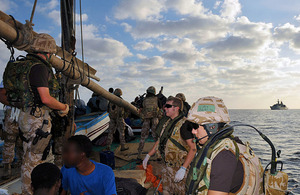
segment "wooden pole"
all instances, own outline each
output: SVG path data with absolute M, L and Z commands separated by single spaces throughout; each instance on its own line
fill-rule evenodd
M 81 74 L 78 70 L 71 68 L 73 67 L 67 64 L 69 63 L 66 63 L 67 67 L 64 67 L 64 63 L 63 60 L 53 55 L 50 60 L 50 62 L 53 66 L 55 68 L 62 72 L 65 75 L 72 79 L 76 79 L 81 81 L 80 83 L 81 85 L 86 87 L 92 91 L 100 95 L 119 106 L 123 107 L 131 112 L 136 115 L 139 115 L 136 107 L 124 100 L 112 94 L 93 81 L 89 79 L 86 75 Z M 15 29 L 10 25 L 5 22 L 0 20 L 0 37 L 12 42 L 16 38 L 17 34 Z M 18 41 L 15 43 L 22 43 L 23 35 L 20 33 Z M 80 59 L 74 58 L 78 61 Z
M 88 76 L 98 81 L 100 81 L 101 80 L 97 77 L 95 75 L 97 71 L 92 67 L 87 64 L 88 63 L 84 63 L 79 59 L 77 59 L 78 66 L 80 67 L 80 70 L 85 70 L 85 74 L 87 74 L 88 72 L 87 70 L 89 69 L 89 74 Z M 63 51 L 62 48 L 57 46 L 57 50 L 56 55 L 57 55 L 62 58 L 69 62 L 75 57 L 73 55 L 66 51 Z M 15 29 L 15 25 L 13 19 L 8 15 L 0 10 L 0 20 L 12 27 L 14 29 Z M 23 24 L 20 22 L 16 20 L 16 25 L 19 30 L 22 28 Z M 23 36 L 22 38 L 20 37 L 16 43 L 13 45 L 21 45 L 23 40 Z M 37 33 L 33 31 L 33 35 L 37 34 Z M 22 35 L 22 33 L 18 33 L 20 34 L 21 37 Z M 16 31 L 15 34 L 16 36 Z

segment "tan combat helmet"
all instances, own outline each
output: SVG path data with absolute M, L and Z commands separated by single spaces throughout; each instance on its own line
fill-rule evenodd
M 182 102 L 185 102 L 186 100 L 186 98 L 184 94 L 183 93 L 180 93 L 176 94 L 175 98 L 176 97 L 182 100 Z
M 41 33 L 34 36 L 32 45 L 30 47 L 30 51 L 35 52 L 43 52 L 53 54 L 55 54 L 57 50 L 56 49 L 56 43 L 54 38 L 49 35 L 44 33 Z
M 121 95 L 122 97 L 122 90 L 120 88 L 116 88 L 118 89 L 115 89 L 114 94 L 115 95 L 120 97 Z
M 201 125 L 212 123 L 229 123 L 230 119 L 228 111 L 226 106 L 221 98 L 214 97 L 212 96 L 207 96 L 209 97 L 204 97 L 199 99 L 193 104 L 188 114 L 187 120 L 194 123 Z
M 156 94 L 156 90 L 154 86 L 150 86 L 147 90 L 146 92 L 149 94 L 157 95 Z

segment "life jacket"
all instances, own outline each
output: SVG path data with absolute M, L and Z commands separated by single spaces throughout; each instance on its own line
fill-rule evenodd
M 185 118 L 184 118 L 179 121 L 176 124 L 171 135 L 168 140 L 166 144 L 165 151 L 165 159 L 166 163 L 172 164 L 173 166 L 180 167 L 184 162 L 188 153 L 189 147 L 185 140 L 183 140 L 181 136 L 180 131 L 182 125 L 185 121 Z
M 9 61 L 6 67 L 4 72 L 3 77 L 4 88 L 6 89 L 6 93 L 7 99 L 11 106 L 23 109 L 29 107 L 36 106 L 40 107 L 44 105 L 37 105 L 37 95 L 39 94 L 34 94 L 31 86 L 29 77 L 31 69 L 36 65 L 44 64 L 49 70 L 50 75 L 48 79 L 49 92 L 52 97 L 57 98 L 59 90 L 59 84 L 52 70 L 51 64 L 45 60 L 34 54 L 29 54 L 25 57 L 18 57 L 16 61 L 13 62 Z
M 124 118 L 125 114 L 124 108 L 122 107 L 117 106 L 117 105 L 110 102 L 109 105 L 109 116 L 111 119 L 115 119 Z
M 244 177 L 242 185 L 239 190 L 235 193 L 231 193 L 229 194 L 248 195 L 258 195 L 263 194 L 263 169 L 260 161 L 258 157 L 254 153 L 250 147 L 248 142 L 246 145 L 244 145 L 236 142 L 230 138 L 227 133 L 226 138 L 221 139 L 210 147 L 205 158 L 199 169 L 197 168 L 196 163 L 199 159 L 204 147 L 200 150 L 198 154 L 194 159 L 187 177 L 186 188 L 187 186 L 187 194 L 198 195 L 206 195 L 208 192 L 210 181 L 211 166 L 214 159 L 219 153 L 225 150 L 231 151 L 237 158 L 242 163 L 244 172 Z
M 165 123 L 162 128 L 162 130 L 160 133 L 159 144 L 158 149 L 165 163 L 166 163 L 173 166 L 178 166 L 180 167 L 184 161 L 186 156 L 187 156 L 188 146 L 185 141 L 181 138 L 180 131 L 180 129 L 182 125 L 185 121 L 186 120 L 183 116 L 179 116 L 175 121 L 171 124 L 171 119 L 168 119 Z M 164 132 L 166 131 L 171 131 L 169 132 Z
M 144 119 L 145 118 L 153 118 L 157 117 L 159 109 L 158 104 L 158 100 L 157 96 L 152 96 L 154 97 L 146 97 L 143 101 L 143 107 L 142 111 Z

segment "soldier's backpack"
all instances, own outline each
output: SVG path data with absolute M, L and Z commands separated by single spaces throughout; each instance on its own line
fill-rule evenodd
M 6 93 L 7 99 L 11 106 L 19 108 L 24 108 L 34 106 L 35 102 L 34 101 L 34 95 L 30 85 L 29 75 L 31 70 L 33 66 L 43 64 L 48 67 L 51 74 L 48 79 L 50 95 L 56 98 L 59 90 L 59 85 L 53 73 L 51 65 L 49 63 L 38 56 L 33 54 L 29 54 L 25 57 L 20 55 L 15 62 L 10 61 L 8 62 L 3 75 L 3 80 L 4 88 L 6 89 Z

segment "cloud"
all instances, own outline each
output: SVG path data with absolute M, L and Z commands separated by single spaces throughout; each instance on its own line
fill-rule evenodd
M 282 44 L 286 42 L 290 44 L 289 45 L 290 48 L 298 53 L 300 53 L 300 27 L 296 27 L 295 25 L 288 23 L 287 23 L 283 25 L 275 28 L 274 31 L 274 37 L 276 41 L 280 44 Z
M 198 16 L 202 15 L 208 10 L 206 9 L 205 9 L 202 3 L 202 1 L 190 0 L 167 0 L 165 3 L 165 9 L 173 9 L 179 14 L 183 15 Z
M 60 11 L 56 10 L 53 10 L 48 13 L 48 17 L 52 19 L 56 25 L 61 26 L 61 24 Z
M 119 20 L 124 19 L 143 20 L 155 20 L 161 17 L 160 12 L 163 11 L 164 7 L 164 0 L 122 0 L 114 10 L 114 17 Z
M 171 36 L 186 37 L 190 37 L 194 39 L 196 38 L 199 42 L 203 43 L 215 40 L 226 35 L 228 28 L 226 21 L 217 16 L 207 16 L 203 17 L 190 17 L 172 21 L 171 20 L 159 22 L 160 21 L 145 21 L 137 22 L 136 27 L 132 29 L 131 33 L 134 38 L 156 38 L 162 36 Z
M 293 17 L 296 21 L 300 21 L 300 14 L 298 15 L 297 15 Z
M 12 9 L 13 8 L 18 6 L 12 1 L 10 0 L 0 0 L 1 10 L 1 11 L 5 12 Z
M 220 12 L 222 17 L 228 18 L 230 19 L 234 19 L 237 15 L 241 13 L 241 3 L 240 5 L 239 0 L 224 0 L 224 2 L 221 7 L 222 7 L 221 11 Z
M 142 50 L 142 51 L 150 49 L 154 47 L 153 44 L 150 43 L 145 41 L 140 41 L 142 42 L 138 42 L 134 47 L 135 50 Z

